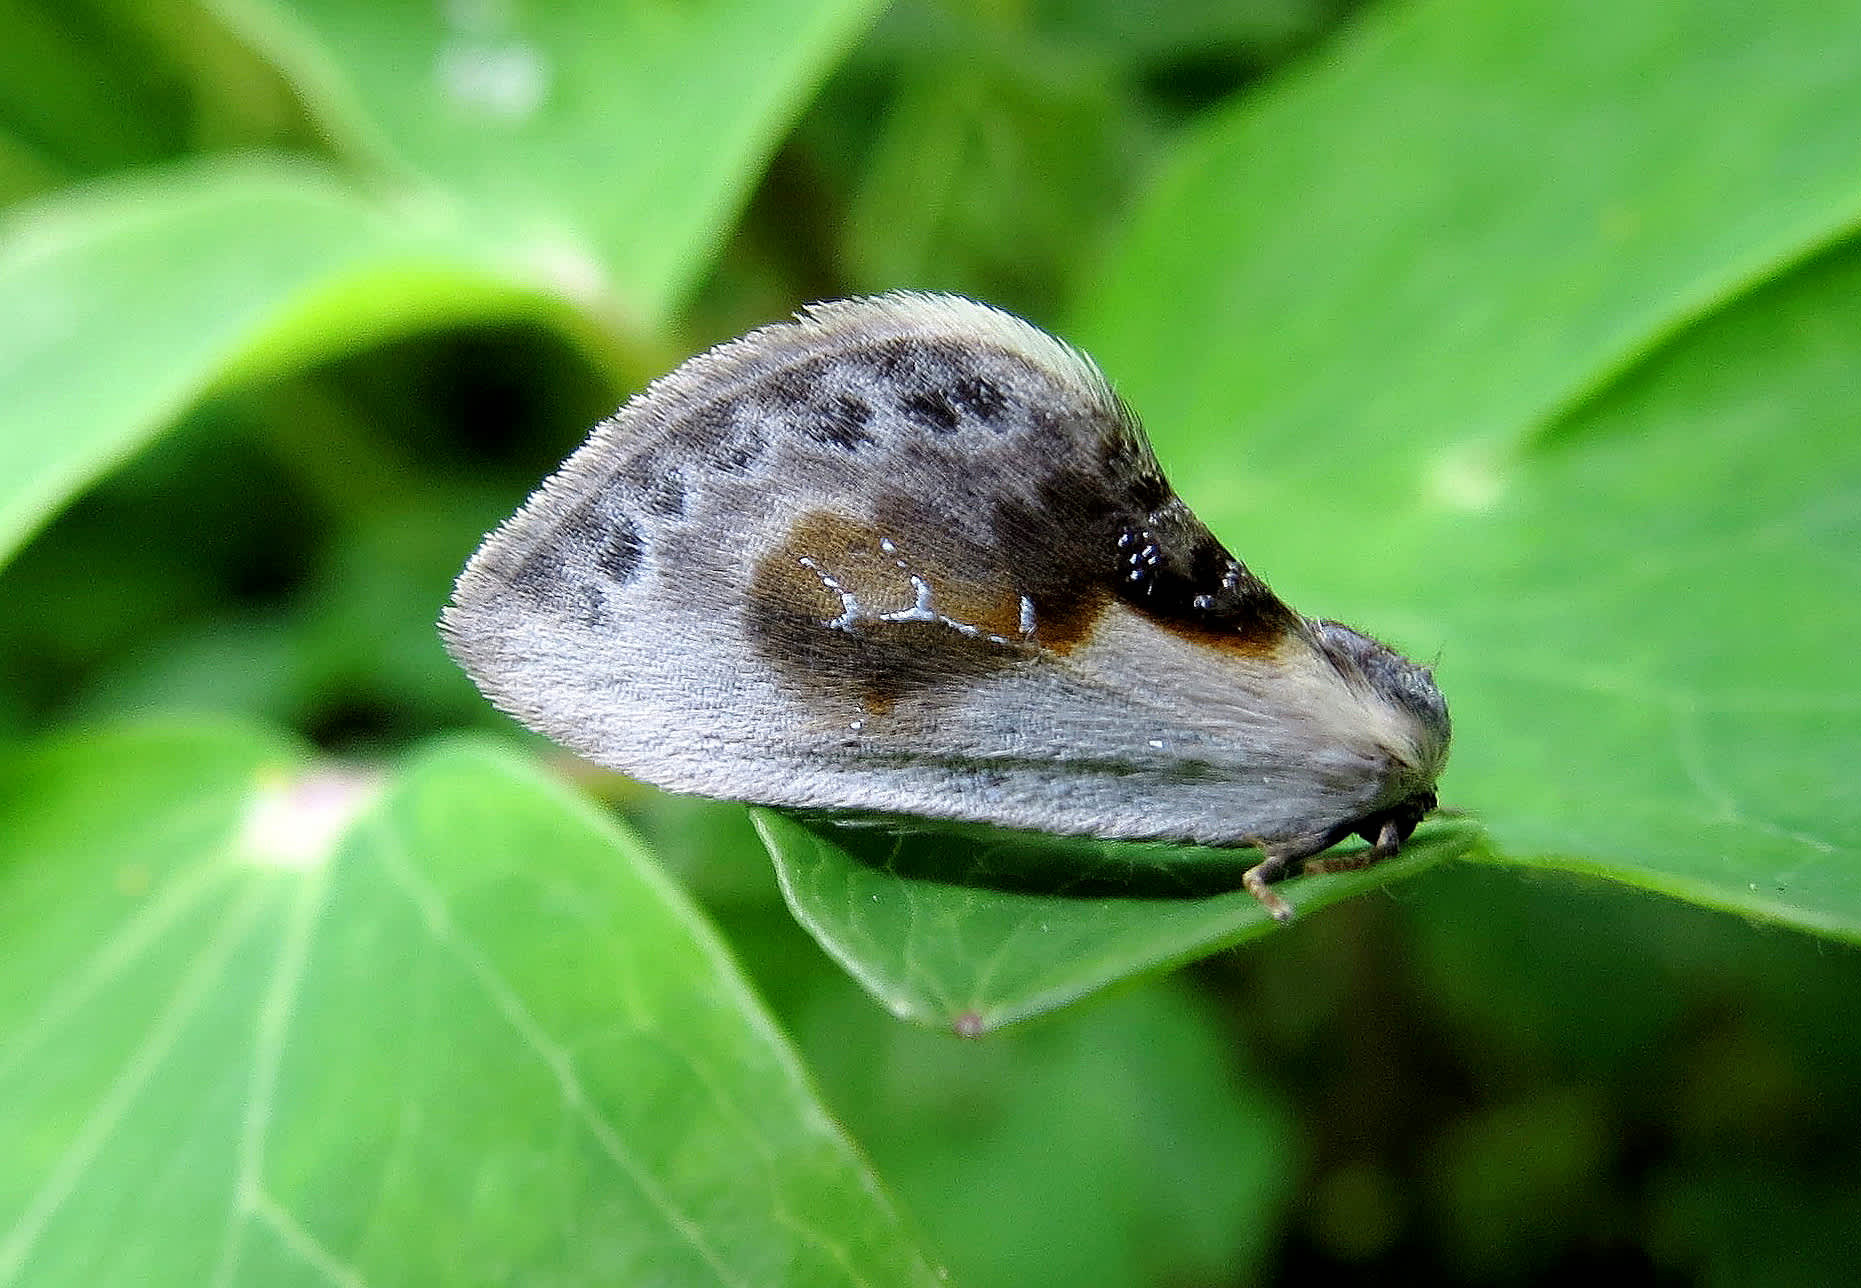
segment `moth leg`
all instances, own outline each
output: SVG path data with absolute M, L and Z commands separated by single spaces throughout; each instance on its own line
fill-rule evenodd
M 1251 868 L 1243 876 L 1243 885 L 1269 912 L 1276 922 L 1284 924 L 1290 921 L 1293 915 L 1293 908 L 1283 897 L 1269 888 L 1269 883 L 1286 875 L 1289 864 L 1283 854 L 1266 854 L 1262 861 Z
M 1395 819 L 1386 819 L 1381 826 L 1375 843 L 1363 850 L 1326 859 L 1309 860 L 1303 866 L 1303 871 L 1312 874 L 1327 874 L 1364 869 L 1399 853 L 1403 837 Z
M 1251 842 L 1261 850 L 1264 859 L 1244 873 L 1243 886 L 1264 906 L 1278 923 L 1285 924 L 1293 918 L 1294 909 L 1284 898 L 1270 888 L 1270 884 L 1287 876 L 1307 857 L 1323 849 L 1326 839 L 1323 835 L 1276 843 Z

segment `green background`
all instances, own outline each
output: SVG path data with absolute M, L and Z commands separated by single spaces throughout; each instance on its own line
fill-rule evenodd
M 1678 1282 L 1824 1284 L 1861 1276 L 1861 692 L 1851 677 L 1861 594 L 1861 4 L 1714 0 L 1205 0 L 473 2 L 0 0 L 0 910 L 0 1283 L 1246 1284 L 1326 1275 L 1484 1283 L 1611 1273 Z M 1289 884 L 1300 920 L 1276 930 L 1245 895 L 994 890 L 973 837 L 881 839 L 655 793 L 588 768 L 497 719 L 440 650 L 433 619 L 475 541 L 630 391 L 702 348 L 817 299 L 902 286 L 960 290 L 1016 310 L 1090 350 L 1145 420 L 1166 469 L 1198 513 L 1288 600 L 1435 660 L 1457 727 L 1439 818 L 1393 864 Z M 1036 856 L 1067 871 L 1168 873 L 1191 853 L 1057 842 Z

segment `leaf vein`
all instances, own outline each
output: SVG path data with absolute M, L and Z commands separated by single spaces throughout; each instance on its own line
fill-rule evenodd
M 549 1036 L 512 986 L 454 922 L 442 896 L 415 871 L 390 830 L 382 826 L 379 847 L 385 873 L 413 903 L 435 941 L 452 953 L 498 1012 L 550 1072 L 566 1107 L 588 1130 L 607 1157 L 618 1166 L 667 1225 L 696 1252 L 721 1282 L 749 1287 L 748 1282 L 728 1267 L 709 1243 L 698 1223 L 668 1196 L 606 1118 L 598 1110 L 580 1078 L 571 1055 Z

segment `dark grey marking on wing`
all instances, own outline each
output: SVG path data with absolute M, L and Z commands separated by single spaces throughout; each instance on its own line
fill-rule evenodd
M 645 546 L 639 527 L 625 515 L 615 514 L 608 518 L 606 531 L 600 538 L 595 555 L 595 564 L 608 579 L 617 586 L 627 584 L 639 573 L 644 557 Z
M 1008 404 L 1007 396 L 996 382 L 983 375 L 966 375 L 956 380 L 950 391 L 950 398 L 967 413 L 983 424 L 995 425 Z
M 962 418 L 944 393 L 934 390 L 919 390 L 904 394 L 899 401 L 899 410 L 914 423 L 932 431 L 945 434 L 953 433 L 960 426 Z
M 668 465 L 683 461 L 703 469 L 729 474 L 746 474 L 762 460 L 770 448 L 770 419 L 765 405 L 754 395 L 734 395 L 703 402 L 690 409 L 675 425 L 669 452 L 660 447 L 660 453 L 671 458 Z
M 810 409 L 811 415 L 804 423 L 805 431 L 813 441 L 850 452 L 874 446 L 877 441 L 868 427 L 874 416 L 873 407 L 865 399 L 851 394 L 833 394 Z
M 609 489 L 586 500 L 554 526 L 507 576 L 511 587 L 542 610 L 598 626 L 607 620 L 609 590 L 626 586 L 639 576 L 646 558 L 647 542 L 639 524 L 627 513 L 617 489 Z

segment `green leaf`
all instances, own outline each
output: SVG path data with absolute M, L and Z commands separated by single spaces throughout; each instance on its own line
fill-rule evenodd
M 1684 22 L 1661 0 L 1535 0 L 1499 5 L 1476 0 L 1440 0 L 1382 9 L 1333 50 L 1243 101 L 1185 142 L 1086 301 L 1073 338 L 1097 356 L 1145 418 L 1190 501 L 1208 519 L 1255 518 L 1244 555 L 1329 585 L 1342 541 L 1324 531 L 1412 504 L 1475 504 L 1514 445 L 1730 297 L 1861 227 L 1861 176 L 1851 146 L 1861 129 L 1861 88 L 1850 54 L 1861 42 L 1861 4 L 1796 0 L 1760 6 L 1717 0 L 1691 7 Z
M 1852 678 L 1854 640 L 1861 637 L 1861 444 L 1853 420 L 1861 348 L 1861 256 L 1851 251 L 1805 270 L 1702 328 L 1524 454 L 1504 496 L 1479 515 L 1434 515 L 1417 538 L 1439 553 L 1429 576 L 1455 591 L 1442 607 L 1461 745 L 1451 793 L 1476 808 L 1505 854 L 1618 879 L 1704 903 L 1861 941 L 1861 697 Z
M 108 732 L 16 749 L 0 758 L 0 1087 L 0 1277 L 46 1283 L 603 1281 L 756 1284 L 936 1282 L 873 1181 L 815 1101 L 792 1054 L 702 921 L 625 833 L 514 755 L 464 743 L 437 749 L 391 780 L 306 762 L 298 750 L 244 729 L 176 727 Z
M 1454 2 L 1393 8 L 1364 24 L 1337 55 L 1239 108 L 1194 141 L 1138 220 L 1080 334 L 1150 422 L 1162 456 L 1196 508 L 1300 609 L 1351 621 L 1439 657 L 1457 734 L 1442 798 L 1481 817 L 1505 855 L 1585 871 L 1850 939 L 1861 939 L 1861 797 L 1852 786 L 1861 737 L 1848 645 L 1861 627 L 1861 457 L 1852 424 L 1861 341 L 1853 263 L 1813 261 L 1777 290 L 1752 291 L 1856 228 L 1861 199 L 1851 140 L 1861 136 L 1861 90 L 1846 53 L 1861 42 L 1861 6 L 1709 4 L 1681 23 L 1660 3 L 1479 5 Z
M 0 153 L 28 164 L 0 166 L 0 200 L 26 195 L 61 178 L 153 161 L 174 147 L 182 131 L 182 101 L 172 82 L 172 72 L 132 26 L 104 7 L 82 0 L 56 6 L 11 0 L 0 0 L 0 46 L 9 51 L 9 74 L 0 80 Z
M 899 81 L 848 211 L 841 243 L 850 275 L 859 291 L 898 288 L 952 290 L 1039 314 L 1046 283 L 1063 281 L 1112 216 L 1102 194 L 1118 186 L 1135 146 L 1120 134 L 1113 69 L 1106 60 L 1081 57 L 1030 38 L 1010 42 L 995 28 L 963 31 L 948 50 L 918 50 Z
M 77 490 L 125 458 L 215 384 L 240 376 L 250 378 L 358 348 L 394 333 L 471 318 L 560 316 L 561 304 L 508 269 L 489 247 L 460 240 L 434 213 L 381 207 L 341 187 L 319 170 L 275 162 L 242 161 L 147 172 L 10 212 L 0 238 L 0 394 L 0 561 L 4 559 Z
M 810 820 L 768 810 L 755 810 L 754 819 L 776 864 L 784 895 L 797 918 L 868 992 L 899 1017 L 974 1037 L 1058 1007 L 1126 978 L 1164 969 L 1274 931 L 1277 927 L 1260 903 L 1239 887 L 1240 874 L 1259 857 L 1254 853 L 997 833 L 987 842 L 970 829 L 899 831 Z M 1438 821 L 1417 832 L 1400 857 L 1363 871 L 1299 878 L 1280 887 L 1302 915 L 1471 850 L 1476 829 Z
M 817 81 L 880 6 L 876 0 L 739 0 L 733 3 L 567 3 L 528 5 L 381 5 L 362 0 L 301 0 L 288 6 L 257 0 L 220 0 L 219 11 L 293 78 L 327 126 L 366 152 L 438 185 L 519 258 L 552 264 L 579 283 L 577 290 L 640 329 L 657 328 L 708 263 L 761 166 Z

